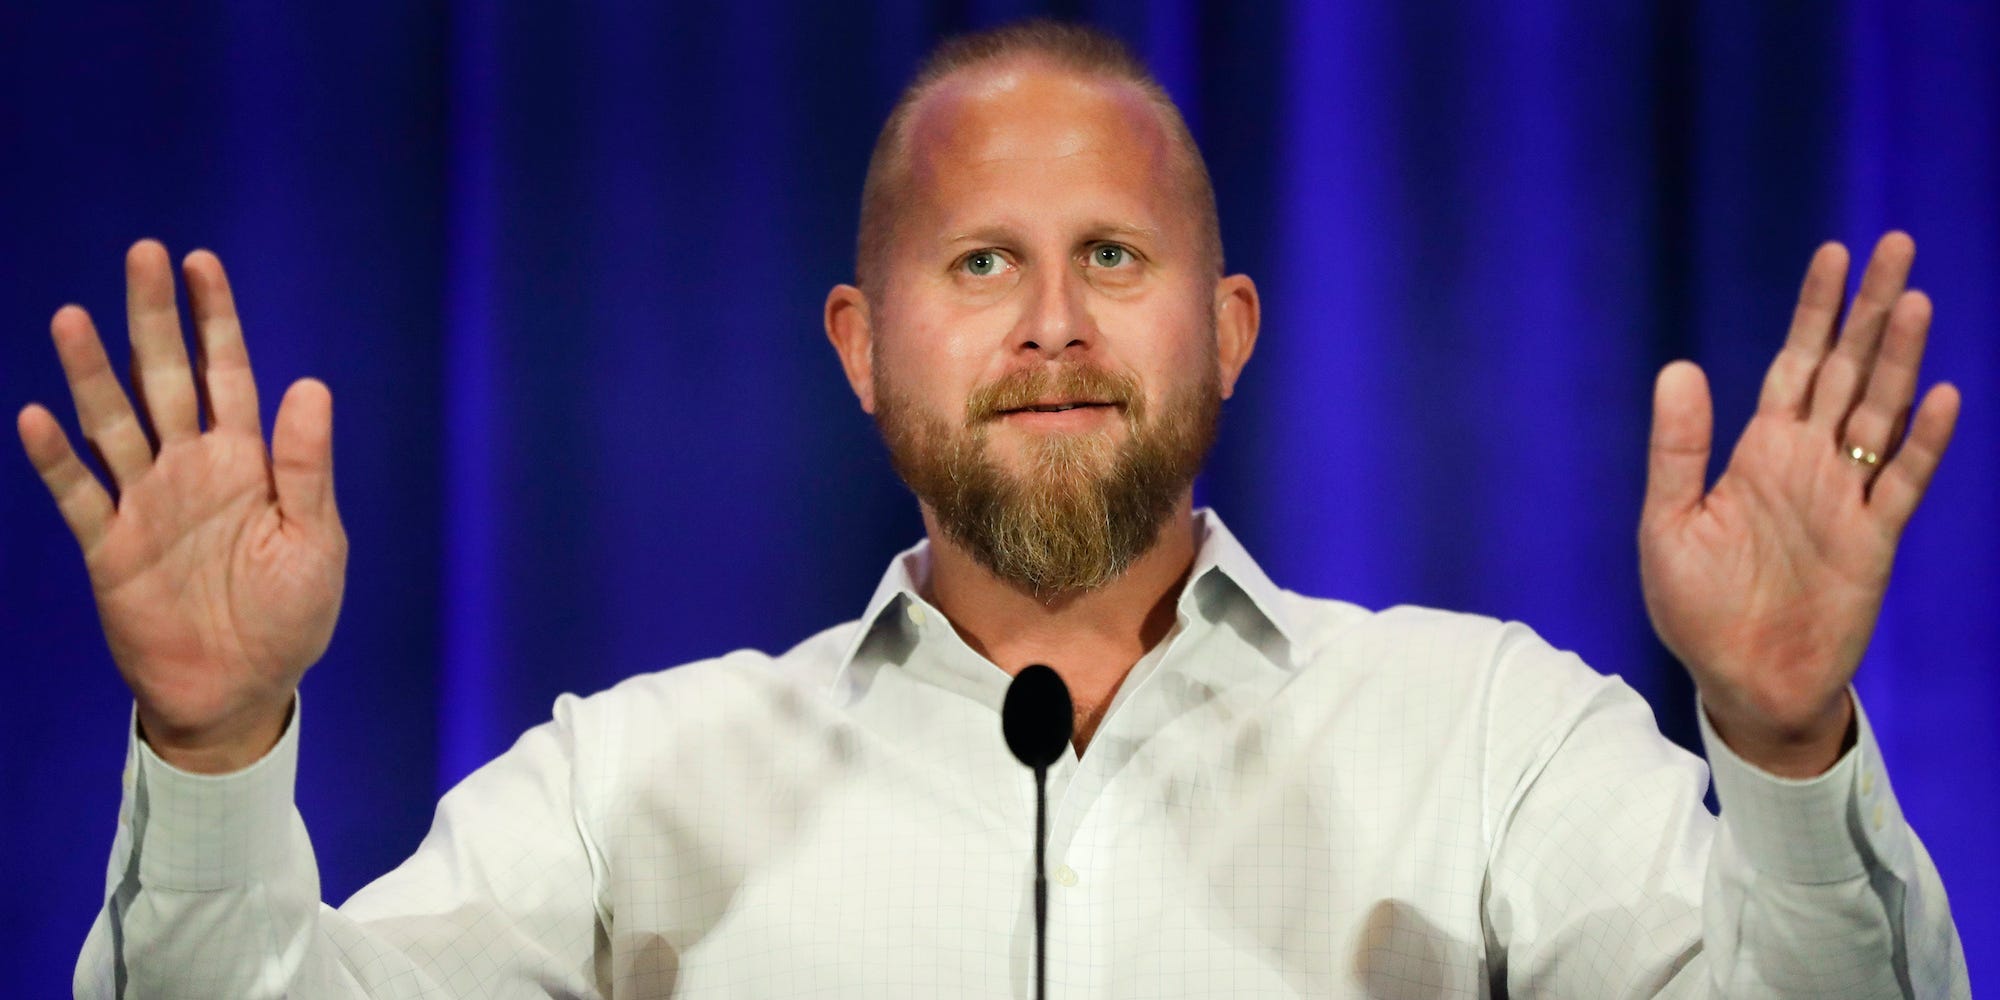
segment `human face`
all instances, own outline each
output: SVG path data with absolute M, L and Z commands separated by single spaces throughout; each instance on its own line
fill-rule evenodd
M 1131 437 L 1135 417 L 1158 419 L 1172 396 L 1218 378 L 1212 272 L 1174 160 L 1176 150 L 1148 100 L 1134 88 L 1028 64 L 983 71 L 940 84 L 912 115 L 899 203 L 873 316 L 873 364 L 879 377 L 894 385 L 900 402 L 927 417 L 986 429 L 990 458 L 1018 475 L 1032 467 L 1036 451 L 1060 439 L 1094 438 L 1104 452 Z M 1080 406 L 1058 413 L 1026 407 L 1033 403 Z M 1002 404 L 1004 413 L 981 413 L 981 402 Z
M 1190 484 L 1213 437 L 1216 415 L 1255 339 L 1257 298 L 1249 278 L 1218 278 L 1170 136 L 1149 100 L 1135 88 L 1027 65 L 984 70 L 947 81 L 925 97 L 910 123 L 892 230 L 871 299 L 850 286 L 837 287 L 828 299 L 827 327 L 865 409 L 876 415 L 899 471 L 945 530 L 998 575 L 1045 594 L 1095 587 L 1111 580 L 1156 538 L 1159 524 L 1188 501 Z

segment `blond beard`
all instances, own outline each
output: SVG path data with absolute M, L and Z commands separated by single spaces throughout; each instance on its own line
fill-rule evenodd
M 899 476 L 932 511 L 943 532 L 997 577 L 1047 600 L 1109 584 L 1150 548 L 1192 482 L 1214 440 L 1222 400 L 1213 366 L 1204 366 L 1207 377 L 1167 397 L 1158 416 L 1150 416 L 1134 379 L 1082 365 L 1020 371 L 978 390 L 968 402 L 965 420 L 957 429 L 900 395 L 877 361 L 877 421 Z M 1129 432 L 1120 443 L 1101 433 L 1033 434 L 1025 446 L 1028 469 L 1019 475 L 1007 471 L 990 452 L 989 430 L 1001 411 L 1050 397 L 1115 400 Z

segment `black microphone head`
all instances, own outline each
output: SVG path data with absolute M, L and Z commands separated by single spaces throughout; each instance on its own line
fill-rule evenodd
M 1073 704 L 1066 685 L 1052 668 L 1038 663 L 1026 667 L 1014 678 L 1005 696 L 1002 713 L 1003 732 L 1010 750 L 1026 766 L 1039 770 L 1047 768 L 1061 758 L 1073 735 Z

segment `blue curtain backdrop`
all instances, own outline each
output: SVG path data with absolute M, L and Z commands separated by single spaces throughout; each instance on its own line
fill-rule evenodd
M 440 792 L 546 715 L 553 697 L 745 645 L 774 651 L 859 611 L 883 563 L 921 529 L 818 329 L 824 290 L 848 276 L 858 192 L 873 131 L 921 52 L 942 34 L 1035 12 L 1088 18 L 1131 39 L 1181 102 L 1214 168 L 1231 263 L 1260 280 L 1269 321 L 1201 489 L 1284 586 L 1376 606 L 1413 601 L 1520 619 L 1649 695 L 1668 734 L 1691 741 L 1692 690 L 1652 636 L 1639 598 L 1634 545 L 1653 372 L 1683 355 L 1710 371 L 1726 438 L 1746 419 L 1813 246 L 1832 236 L 1862 250 L 1889 226 L 1912 230 L 1938 318 L 1927 373 L 1966 390 L 1961 434 L 1911 532 L 1860 684 L 1906 808 L 1945 874 L 1977 982 L 1999 990 L 2000 678 L 2000 525 L 2000 7 L 1970 0 L 1330 3 L 955 2 L 663 4 L 235 3 L 5 3 L 0 18 L 0 401 L 68 404 L 45 324 L 56 305 L 78 300 L 122 338 L 121 251 L 139 235 L 218 251 L 233 273 L 268 411 L 290 379 L 314 373 L 334 387 L 339 496 L 354 544 L 347 604 L 331 650 L 308 677 L 300 798 L 331 900 L 340 900 L 413 848 Z M 98 901 L 114 822 L 129 700 L 105 653 L 78 554 L 25 459 L 0 475 L 0 811 L 0 964 L 20 995 L 58 995 Z

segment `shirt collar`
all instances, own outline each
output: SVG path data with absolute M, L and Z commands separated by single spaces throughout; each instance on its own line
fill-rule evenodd
M 1196 511 L 1197 554 L 1181 599 L 1183 609 L 1200 582 L 1212 575 L 1231 584 L 1294 650 L 1300 649 L 1301 635 L 1293 618 L 1288 612 L 1284 593 L 1268 577 L 1212 509 L 1202 508 Z
M 922 602 L 921 593 L 928 581 L 930 564 L 928 538 L 896 555 L 878 583 L 840 659 L 836 677 L 845 674 L 856 654 L 874 630 L 885 613 L 892 612 L 907 602 Z
M 1287 610 L 1282 591 L 1273 583 L 1211 508 L 1200 508 L 1193 515 L 1198 547 L 1188 581 L 1179 600 L 1184 618 L 1190 602 L 1209 575 L 1229 583 L 1293 650 L 1300 649 L 1298 630 Z M 926 538 L 894 557 L 876 587 L 842 655 L 834 677 L 837 685 L 847 674 L 856 655 L 887 615 L 912 604 L 928 605 L 921 596 L 929 580 L 930 564 L 929 542 Z

